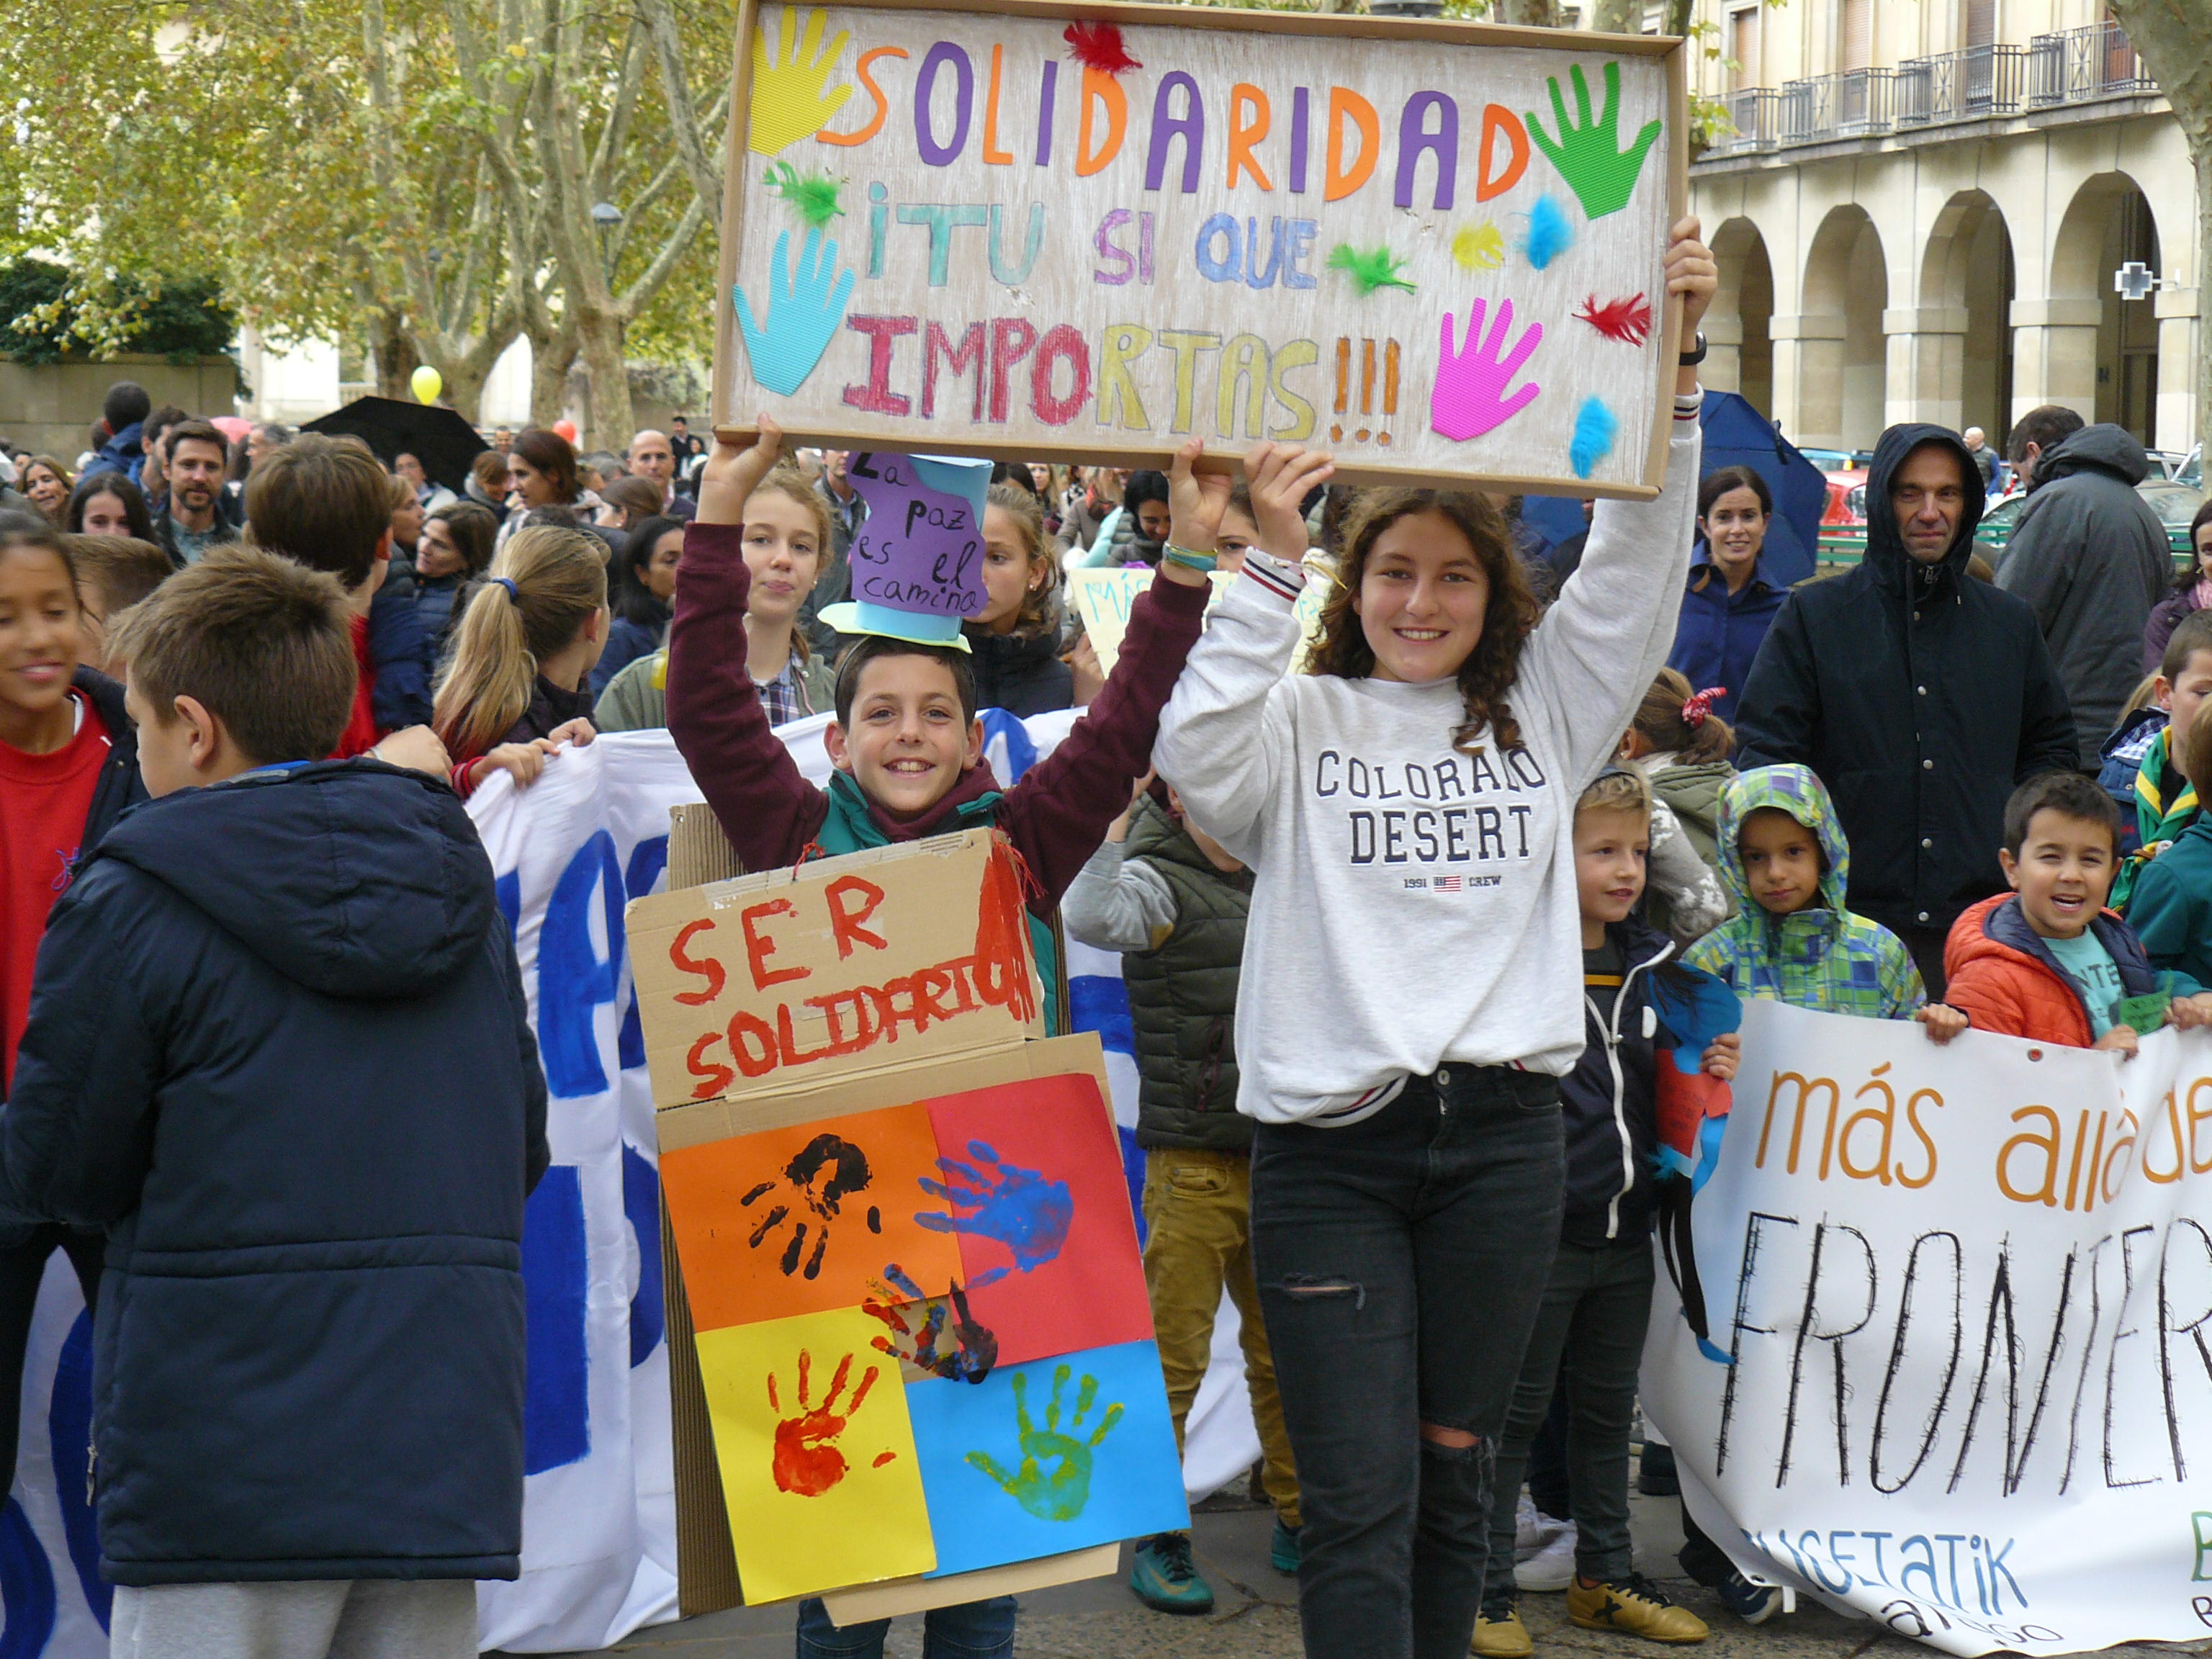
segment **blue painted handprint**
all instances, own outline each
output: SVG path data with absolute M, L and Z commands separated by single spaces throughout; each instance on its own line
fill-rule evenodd
M 818 228 L 808 231 L 795 270 L 789 260 L 789 231 L 780 232 L 775 243 L 765 322 L 757 322 L 741 285 L 734 290 L 734 301 L 754 380 L 770 391 L 787 397 L 794 394 L 817 367 L 842 320 L 857 275 L 852 267 L 836 274 L 838 243 L 824 240 Z
M 1056 1259 L 1066 1243 L 1073 1217 L 1073 1196 L 1066 1182 L 1047 1180 L 1040 1172 L 1002 1164 L 992 1146 L 971 1139 L 967 1149 L 975 1165 L 944 1158 L 936 1160 L 946 1181 L 920 1180 L 923 1190 L 948 1202 L 952 1213 L 920 1212 L 915 1218 L 925 1229 L 994 1239 L 1006 1245 L 1013 1255 L 1012 1266 L 1026 1273 Z M 1005 1277 L 1011 1269 L 1002 1266 L 972 1278 L 969 1289 L 978 1289 Z

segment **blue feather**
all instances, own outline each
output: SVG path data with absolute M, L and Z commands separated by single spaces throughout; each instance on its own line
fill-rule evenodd
M 1577 477 L 1587 478 L 1611 451 L 1618 429 L 1618 419 L 1601 398 L 1593 396 L 1585 399 L 1577 411 L 1570 450 L 1571 463 Z
M 1548 194 L 1539 197 L 1529 216 L 1528 230 L 1521 247 L 1533 268 L 1541 270 L 1573 245 L 1574 233 L 1571 221 L 1556 199 Z

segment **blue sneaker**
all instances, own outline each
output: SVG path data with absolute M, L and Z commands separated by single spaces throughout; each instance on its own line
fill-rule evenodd
M 1740 1571 L 1732 1571 L 1727 1579 L 1716 1589 L 1725 1605 L 1744 1624 L 1754 1626 L 1761 1624 L 1782 1608 L 1784 1593 L 1779 1587 L 1754 1584 Z
M 1274 1571 L 1287 1576 L 1295 1576 L 1299 1569 L 1302 1559 L 1301 1528 L 1290 1527 L 1278 1514 L 1271 1539 L 1270 1561 Z
M 1194 1566 L 1189 1534 L 1179 1532 L 1158 1534 L 1139 1542 L 1128 1584 L 1139 1599 L 1154 1610 L 1173 1614 L 1200 1615 L 1212 1612 L 1214 1605 L 1214 1593 Z

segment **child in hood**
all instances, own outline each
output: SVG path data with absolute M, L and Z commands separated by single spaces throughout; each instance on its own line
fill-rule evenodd
M 1923 981 L 1903 941 L 1887 927 L 1845 908 L 1850 849 L 1826 787 L 1808 767 L 1790 763 L 1747 771 L 1722 794 L 1717 839 L 1723 877 L 1740 912 L 1692 947 L 1684 960 L 1728 981 L 1741 997 L 1769 999 L 1803 1008 L 1871 1018 L 1921 1019 L 1939 1042 L 1964 1028 L 1964 1020 L 1942 1005 L 1928 1006 Z

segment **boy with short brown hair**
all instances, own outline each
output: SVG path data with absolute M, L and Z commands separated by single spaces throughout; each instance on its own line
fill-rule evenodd
M 128 537 L 73 534 L 62 537 L 64 549 L 76 574 L 80 606 L 85 625 L 85 660 L 103 672 L 112 672 L 104 635 L 108 621 L 150 595 L 175 569 L 166 550 L 155 543 Z M 121 664 L 116 663 L 111 677 L 122 678 Z
M 364 753 L 392 730 L 428 723 L 430 711 L 425 647 L 415 606 L 399 593 L 381 593 L 390 568 L 392 492 L 390 477 L 365 444 L 355 438 L 305 434 L 265 457 L 247 479 L 245 495 L 248 536 L 252 544 L 335 576 L 343 588 L 355 618 L 350 629 L 360 681 L 352 713 L 334 754 L 338 758 Z
M 1148 770 L 1160 715 L 1200 629 L 1210 587 L 1201 569 L 1164 560 L 1152 586 L 1135 601 L 1114 672 L 1096 701 L 1053 752 L 1002 791 L 983 758 L 983 735 L 965 648 L 866 633 L 842 658 L 834 719 L 823 735 L 836 770 L 827 792 L 809 783 L 771 727 L 749 668 L 745 614 L 755 573 L 749 561 L 746 501 L 780 459 L 781 431 L 764 416 L 751 448 L 718 440 L 702 475 L 697 515 L 687 527 L 678 574 L 666 684 L 667 726 L 744 868 L 752 872 L 989 825 L 1004 831 L 1025 868 L 1027 929 L 1046 994 L 1048 1031 L 1064 1030 L 1054 917 L 1060 899 L 1128 802 L 1132 781 Z M 1010 1595 L 930 1612 L 927 1646 L 953 1645 L 978 1659 L 1012 1659 L 1017 1607 Z M 1230 481 L 1192 477 L 1196 440 L 1178 457 L 1179 514 L 1173 540 L 1202 562 L 1212 550 Z M 836 1630 L 820 1599 L 808 1598 L 798 1611 L 798 1650 L 802 1659 L 879 1659 L 887 1620 Z M 764 552 L 762 580 L 776 570 Z
M 2200 814 L 2192 818 L 2161 854 L 2141 870 L 2126 916 L 2154 968 L 2179 971 L 2200 984 L 2212 984 L 2212 822 Z M 2212 787 L 2212 698 L 2203 698 L 2185 726 L 2180 726 L 2171 747 L 2176 770 L 2199 796 Z
M 367 761 L 326 762 L 354 703 L 347 600 L 332 578 L 260 550 L 218 546 L 116 623 L 148 793 L 94 848 L 52 912 L 0 1136 L 0 1196 L 9 1211 L 108 1232 L 107 1272 L 94 1340 L 100 1571 L 114 1585 L 113 1650 L 145 1659 L 255 1651 L 474 1659 L 477 1580 L 519 1574 L 526 1352 L 520 1240 L 525 1197 L 546 1167 L 545 1086 L 489 861 L 463 807 L 441 780 Z
M 2212 1020 L 2212 1000 L 2192 978 L 2155 969 L 2135 930 L 2104 905 L 2117 866 L 2120 828 L 2111 799 L 2094 782 L 2075 772 L 2045 774 L 2021 786 L 2008 802 L 2000 864 L 2014 891 L 1983 901 L 1962 915 L 1946 943 L 1947 1000 L 1968 1016 L 1973 1028 L 2059 1045 L 2136 1053 L 2138 1036 L 2168 1022 L 2184 1029 Z
M 2152 688 L 2156 706 L 2168 713 L 2168 723 L 2148 741 L 2132 786 L 2139 848 L 2124 860 L 2112 887 L 2110 905 L 2123 914 L 2130 914 L 2135 890 L 2145 872 L 2201 815 L 2201 794 L 2176 763 L 2175 742 L 2212 694 L 2212 611 L 2197 611 L 2183 618 L 2170 636 Z

